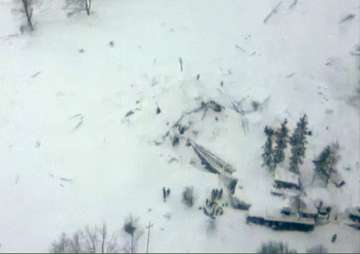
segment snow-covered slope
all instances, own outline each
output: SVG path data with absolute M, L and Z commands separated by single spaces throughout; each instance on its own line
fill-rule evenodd
M 316 228 L 313 233 L 275 232 L 269 229 L 245 224 L 245 213 L 229 209 L 218 219 L 215 232 L 209 232 L 207 218 L 196 208 L 203 204 L 211 189 L 219 185 L 218 177 L 190 165 L 188 153 L 167 143 L 155 145 L 182 113 L 194 108 L 202 101 L 213 99 L 226 107 L 219 122 L 205 120 L 197 123 L 198 141 L 232 164 L 237 169 L 236 174 L 255 206 L 266 206 L 272 203 L 270 194 L 271 176 L 261 166 L 261 147 L 265 141 L 263 131 L 264 125 L 277 125 L 286 117 L 292 128 L 303 113 L 307 113 L 313 134 L 309 140 L 306 162 L 302 167 L 306 184 L 310 182 L 312 174 L 312 159 L 329 143 L 339 141 L 341 157 L 338 167 L 347 183 L 342 190 L 331 187 L 328 192 L 332 203 L 340 210 L 360 203 L 360 123 L 359 96 L 356 92 L 360 85 L 359 56 L 349 54 L 359 42 L 360 1 L 356 0 L 335 0 L 299 1 L 291 8 L 292 0 L 283 0 L 278 10 L 265 24 L 263 20 L 279 1 L 273 0 L 121 0 L 94 0 L 92 16 L 81 14 L 67 18 L 62 1 L 48 0 L 35 10 L 36 32 L 19 35 L 18 18 L 11 14 L 12 2 L 0 0 L 0 245 L 0 251 L 47 251 L 50 243 L 62 232 L 73 232 L 84 225 L 107 222 L 113 230 L 119 229 L 128 213 L 138 216 L 143 225 L 151 221 L 154 225 L 150 247 L 151 251 L 201 252 L 235 252 L 256 251 L 261 243 L 270 240 L 283 240 L 300 252 L 320 242 L 331 251 L 359 251 L 359 232 L 338 223 Z M 244 130 L 243 117 L 231 109 L 232 102 L 243 99 L 261 101 L 269 98 L 264 110 L 247 115 L 248 130 Z M 181 193 L 184 187 L 194 185 L 197 200 L 195 208 L 189 210 L 181 202 Z M 172 193 L 167 203 L 162 203 L 161 190 L 163 186 L 171 187 Z M 349 14 L 355 14 L 355 19 L 340 23 Z M 338 233 L 337 243 L 331 243 L 331 235 Z M 145 242 L 142 238 L 138 251 L 144 251 Z M 180 72 L 179 58 L 184 64 Z M 132 109 L 133 115 L 124 117 Z M 155 114 L 158 106 L 162 113 Z

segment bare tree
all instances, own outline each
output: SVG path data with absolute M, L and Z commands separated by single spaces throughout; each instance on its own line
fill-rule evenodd
M 146 249 L 146 253 L 149 253 L 150 235 L 150 231 L 153 226 L 154 226 L 150 221 L 146 227 L 148 233 L 147 234 L 147 238 Z M 0 246 L 1 248 L 1 244 Z
M 143 233 L 144 232 L 141 230 L 138 222 L 138 218 L 134 218 L 131 214 L 125 221 L 123 228 L 124 232 L 130 236 L 130 244 L 127 244 L 123 249 L 125 252 L 130 253 L 135 253 L 136 251 L 138 242 Z
M 21 0 L 23 4 L 24 12 L 27 20 L 27 24 L 28 24 L 30 29 L 33 30 L 34 30 L 34 28 L 32 22 L 32 16 L 33 10 L 32 5 L 33 1 L 31 0 Z
M 320 244 L 321 245 L 317 245 L 312 247 L 308 249 L 307 249 L 306 253 L 313 254 L 327 254 L 329 253 L 327 249 L 327 248 Z
M 39 4 L 41 2 L 37 0 L 14 0 L 15 8 L 11 11 L 16 14 L 20 14 L 24 19 L 25 20 L 25 24 L 23 24 L 19 27 L 22 33 L 25 29 L 29 29 L 31 31 L 35 30 L 34 29 L 33 18 L 33 12 L 35 4 Z
M 101 224 L 103 225 L 98 226 L 96 225 L 92 227 L 87 226 L 82 230 L 78 231 L 69 236 L 63 232 L 58 240 L 53 242 L 50 248 L 50 253 L 117 253 L 121 250 L 120 245 L 119 239 L 116 233 L 112 233 L 110 237 L 107 227 L 105 223 Z
M 66 0 L 65 6 L 64 9 L 68 9 L 69 11 L 67 14 L 68 17 L 72 16 L 77 13 L 84 11 L 86 11 L 87 15 L 89 16 L 91 13 L 92 4 L 92 0 Z
M 90 0 L 85 0 L 85 7 L 88 17 L 90 15 L 91 7 L 91 5 L 92 1 Z
M 296 254 L 297 252 L 296 250 L 290 249 L 289 248 L 287 244 L 282 242 L 275 242 L 269 241 L 271 242 L 263 243 L 257 253 L 262 254 Z

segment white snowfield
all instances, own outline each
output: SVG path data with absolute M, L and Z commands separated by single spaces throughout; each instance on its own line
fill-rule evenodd
M 85 12 L 68 18 L 60 0 L 47 0 L 34 10 L 35 32 L 19 34 L 20 17 L 12 14 L 13 0 L 0 0 L 0 252 L 47 252 L 52 241 L 63 232 L 71 233 L 84 226 L 106 222 L 111 230 L 121 230 L 125 218 L 130 214 L 139 217 L 143 228 L 150 220 L 154 225 L 151 233 L 150 252 L 255 252 L 264 241 L 286 241 L 290 247 L 302 252 L 315 245 L 322 244 L 332 252 L 360 252 L 360 232 L 339 222 L 317 227 L 313 232 L 277 232 L 265 227 L 246 224 L 246 212 L 225 207 L 223 216 L 218 217 L 215 231 L 208 231 L 208 218 L 197 208 L 203 205 L 211 190 L 220 186 L 218 177 L 191 165 L 192 150 L 184 146 L 172 147 L 170 140 L 158 146 L 154 141 L 162 137 L 182 114 L 198 106 L 200 102 L 212 99 L 226 107 L 216 122 L 211 112 L 194 125 L 198 134 L 196 141 L 233 166 L 247 199 L 255 209 L 272 209 L 280 199 L 271 195 L 272 177 L 262 166 L 261 152 L 265 140 L 264 125 L 278 126 L 285 117 L 292 129 L 303 114 L 307 113 L 312 134 L 308 139 L 305 163 L 301 167 L 302 181 L 310 198 L 323 198 L 340 212 L 360 203 L 360 96 L 355 89 L 360 89 L 359 56 L 353 53 L 360 42 L 360 0 L 328 0 L 304 1 L 282 0 L 276 13 L 263 22 L 279 0 L 93 0 L 93 13 L 88 17 Z M 347 183 L 340 189 L 330 184 L 328 190 L 312 188 L 313 166 L 312 161 L 326 145 L 339 141 L 341 159 L 336 167 Z M 241 115 L 233 110 L 231 104 L 244 99 L 248 102 L 269 100 L 261 111 Z M 181 194 L 185 186 L 193 186 L 197 198 L 193 208 L 187 208 L 181 201 Z M 163 204 L 161 190 L 163 186 L 171 188 L 171 194 L 167 202 Z M 145 252 L 146 238 L 145 233 L 138 245 L 138 252 Z M 336 232 L 338 241 L 331 243 L 331 238 Z M 351 13 L 353 18 L 342 22 Z M 181 72 L 179 58 L 184 66 Z M 155 113 L 158 106 L 162 113 Z M 125 117 L 131 109 L 133 114 Z

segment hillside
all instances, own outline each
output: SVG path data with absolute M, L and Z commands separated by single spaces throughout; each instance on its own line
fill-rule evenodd
M 273 178 L 262 166 L 262 147 L 265 143 L 264 126 L 278 126 L 286 118 L 292 131 L 301 115 L 307 114 L 312 135 L 308 139 L 305 161 L 301 168 L 303 182 L 311 198 L 321 195 L 340 213 L 349 207 L 360 205 L 360 63 L 359 54 L 352 54 L 360 44 L 360 2 L 356 0 L 339 1 L 335 0 L 301 1 L 283 0 L 276 13 L 263 22 L 279 0 L 235 0 L 93 0 L 91 16 L 81 13 L 67 17 L 63 1 L 49 0 L 34 8 L 35 32 L 19 33 L 21 17 L 12 13 L 13 1 L 0 0 L 0 202 L 0 252 L 25 252 L 48 251 L 50 244 L 63 232 L 73 232 L 85 225 L 106 222 L 112 230 L 121 229 L 125 218 L 130 214 L 138 217 L 143 228 L 150 220 L 153 224 L 150 252 L 255 252 L 263 242 L 272 240 L 283 241 L 300 252 L 321 243 L 332 252 L 355 252 L 360 250 L 359 232 L 337 221 L 317 227 L 311 233 L 275 231 L 265 227 L 246 224 L 246 212 L 227 207 L 216 221 L 216 230 L 209 230 L 209 219 L 197 208 L 203 205 L 211 190 L 221 186 L 219 178 L 191 162 L 197 157 L 183 139 L 177 147 L 167 138 L 163 138 L 182 114 L 212 99 L 224 107 L 222 111 L 189 116 L 193 131 L 191 138 L 217 155 L 237 169 L 234 173 L 253 207 L 267 210 L 276 205 L 275 197 L 270 194 Z M 319 188 L 312 185 L 313 160 L 325 146 L 334 142 L 340 143 L 340 157 L 337 168 L 346 182 L 344 187 Z M 188 209 L 181 201 L 181 194 L 185 186 L 193 186 L 196 197 L 195 206 Z M 240 103 L 246 109 L 252 107 L 253 102 L 261 103 L 261 109 L 242 114 L 234 110 L 234 103 Z M 163 203 L 161 189 L 165 186 L 172 189 L 168 202 Z M 138 252 L 145 251 L 145 234 L 139 241 Z M 331 244 L 331 237 L 336 232 L 338 240 Z M 351 20 L 341 21 L 350 14 L 355 15 Z

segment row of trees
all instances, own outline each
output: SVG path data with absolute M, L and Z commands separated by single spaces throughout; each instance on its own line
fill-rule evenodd
M 58 240 L 53 243 L 50 249 L 50 253 L 99 253 L 103 254 L 108 253 L 136 253 L 136 247 L 122 247 L 120 243 L 118 235 L 115 233 L 110 233 L 105 223 L 100 226 L 86 227 L 82 230 L 80 230 L 69 236 L 63 232 Z M 256 253 L 263 254 L 294 254 L 299 253 L 294 249 L 290 249 L 286 243 L 270 241 L 262 244 Z M 136 244 L 142 233 L 138 230 L 136 222 L 131 220 L 127 222 L 123 229 L 126 233 L 132 236 L 132 240 L 136 234 Z M 320 244 L 321 245 L 316 245 L 306 250 L 306 253 L 311 254 L 327 254 L 328 252 L 327 248 Z M 147 248 L 146 253 L 150 250 Z
M 136 253 L 139 239 L 143 235 L 143 231 L 139 225 L 138 219 L 137 219 L 129 215 L 124 224 L 122 230 L 123 233 L 128 236 L 125 241 L 120 239 L 120 232 L 110 232 L 106 224 L 98 225 L 91 227 L 87 226 L 83 229 L 79 230 L 74 233 L 69 235 L 63 232 L 60 236 L 59 239 L 53 242 L 50 248 L 50 253 L 118 253 L 122 252 L 129 253 Z M 150 226 L 149 222 L 147 241 L 146 254 L 149 250 Z
M 138 243 L 144 232 L 142 228 L 139 224 L 139 219 L 130 215 L 125 221 L 121 231 L 110 232 L 106 224 L 96 225 L 92 227 L 87 226 L 71 234 L 62 233 L 58 239 L 51 244 L 50 251 L 52 253 L 117 253 L 121 252 L 130 253 L 136 253 L 138 248 Z M 194 188 L 191 185 L 184 188 L 182 195 L 182 201 L 186 206 L 190 208 L 194 206 L 195 200 Z M 222 198 L 223 190 L 219 190 L 213 189 L 211 193 L 211 203 L 213 203 L 217 200 Z M 150 235 L 150 231 L 153 226 L 150 222 L 146 227 L 147 232 L 146 245 L 146 253 L 149 253 Z M 163 187 L 162 189 L 164 201 L 164 203 L 169 196 L 170 192 L 170 188 Z M 208 230 L 215 228 L 215 223 L 211 221 Z M 127 238 L 120 240 L 121 232 L 126 234 Z M 208 199 L 206 203 L 210 203 Z
M 305 157 L 305 153 L 307 141 L 307 137 L 310 133 L 308 130 L 308 123 L 306 114 L 298 121 L 296 128 L 291 136 L 289 134 L 289 130 L 287 126 L 288 122 L 286 118 L 282 123 L 280 127 L 276 130 L 268 126 L 265 127 L 264 132 L 267 137 L 266 142 L 264 146 L 264 151 L 262 155 L 263 159 L 263 165 L 269 169 L 272 173 L 276 169 L 277 165 L 281 163 L 285 160 L 288 143 L 290 143 L 291 147 L 291 151 L 290 164 L 289 170 L 295 173 L 299 174 L 299 166 L 303 164 L 303 161 Z
M 267 138 L 264 146 L 263 147 L 264 150 L 262 156 L 263 160 L 263 164 L 270 172 L 274 172 L 277 166 L 285 160 L 286 156 L 286 150 L 289 143 L 291 147 L 290 151 L 291 151 L 289 166 L 289 170 L 294 173 L 300 174 L 300 167 L 304 161 L 306 152 L 307 136 L 312 134 L 308 129 L 308 121 L 307 116 L 305 113 L 299 120 L 291 136 L 290 136 L 288 127 L 287 126 L 288 121 L 285 119 L 279 128 L 275 130 L 268 126 L 265 127 L 264 132 Z M 336 164 L 339 158 L 338 154 L 339 146 L 338 144 L 332 144 L 325 147 L 319 155 L 313 161 L 315 173 L 320 176 L 320 177 L 327 186 L 331 175 L 335 170 Z
M 26 30 L 34 31 L 34 26 L 33 17 L 34 9 L 42 4 L 41 0 L 13 0 L 15 5 L 13 12 L 19 14 L 24 19 L 24 23 L 20 28 L 22 32 Z M 77 13 L 84 11 L 89 15 L 91 14 L 92 0 L 65 0 L 65 9 L 69 10 L 68 16 L 71 16 Z

